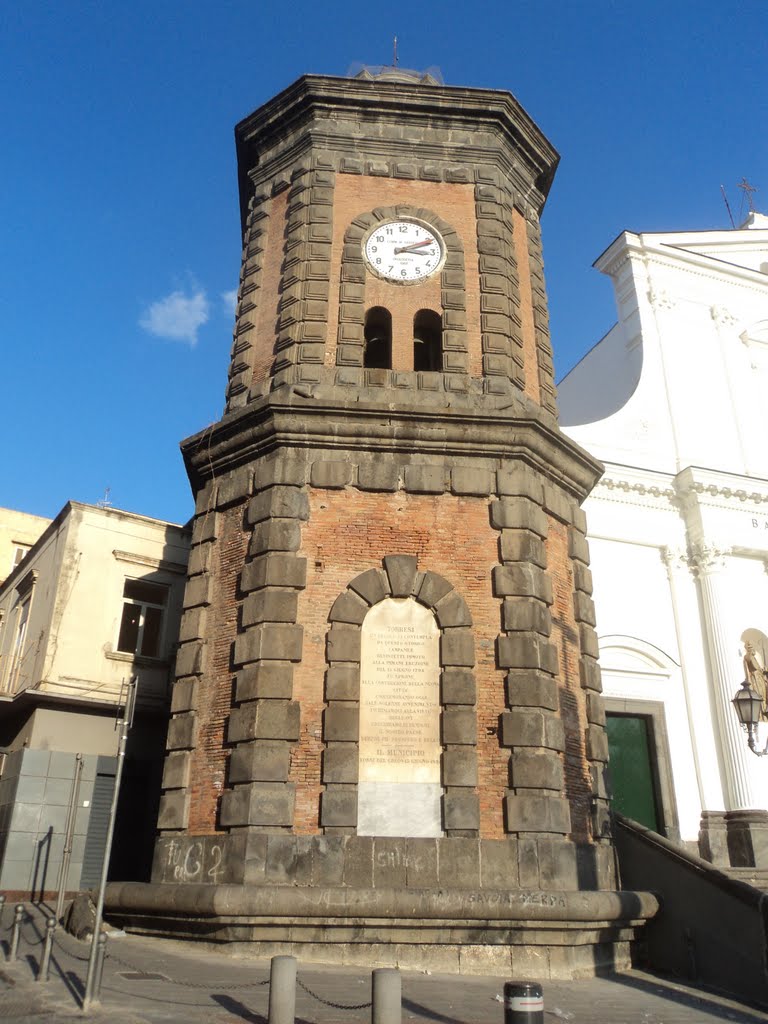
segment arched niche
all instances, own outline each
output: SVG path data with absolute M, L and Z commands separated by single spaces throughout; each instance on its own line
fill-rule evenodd
M 326 648 L 326 669 L 320 824 L 326 834 L 478 836 L 479 832 L 479 798 L 477 792 L 477 732 L 472 619 L 465 601 L 448 580 L 431 571 L 419 572 L 415 556 L 389 555 L 383 558 L 381 568 L 373 567 L 353 579 L 335 601 L 330 612 Z M 381 646 L 393 645 L 392 635 L 403 631 L 395 627 L 413 627 L 414 642 L 401 649 L 408 673 L 422 681 L 411 688 L 410 710 L 427 745 L 376 747 L 362 733 L 372 724 L 367 693 L 382 685 L 375 680 L 389 670 L 373 662 L 381 659 Z M 398 811 L 390 825 L 372 825 L 365 789 L 384 784 L 417 787 L 395 791 L 404 799 L 419 793 L 420 807 L 439 805 L 439 822 L 433 810 L 429 831 L 411 831 L 405 816 Z M 378 749 L 395 751 L 393 755 L 369 753 Z M 408 715 L 408 700 L 403 710 L 391 712 Z M 380 772 L 372 758 L 380 757 Z M 362 783 L 362 804 L 358 798 Z

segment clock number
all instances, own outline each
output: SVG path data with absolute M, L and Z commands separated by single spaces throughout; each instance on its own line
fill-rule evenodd
M 388 273 L 391 273 L 394 269 L 394 265 L 390 265 L 388 269 Z
M 421 272 L 421 268 L 417 266 L 416 268 L 415 266 L 415 274 L 418 276 L 420 276 Z
M 394 233 L 392 228 L 385 228 L 386 234 L 391 235 Z
M 371 246 L 370 248 L 371 252 L 375 252 L 374 253 L 378 251 L 378 247 L 376 246 Z
M 402 269 L 401 272 L 401 277 L 404 278 L 405 278 L 407 274 L 407 270 L 406 269 Z
M 375 261 L 377 265 L 380 265 L 382 261 L 382 259 L 377 257 Z
M 383 235 L 377 235 L 376 237 L 376 241 L 378 242 L 382 242 L 385 240 Z
M 403 224 L 399 226 L 399 230 L 401 234 L 407 233 L 408 229 L 408 225 Z

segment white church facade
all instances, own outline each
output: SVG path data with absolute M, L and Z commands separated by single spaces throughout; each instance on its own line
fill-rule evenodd
M 751 752 L 731 702 L 749 669 L 753 686 L 764 686 L 762 669 L 768 662 L 768 217 L 753 213 L 740 229 L 620 235 L 594 265 L 613 280 L 619 322 L 560 383 L 559 394 L 563 430 L 605 464 L 605 474 L 586 503 L 616 808 L 673 838 L 695 845 L 714 862 L 735 867 L 768 866 L 768 761 Z M 758 740 L 764 746 L 768 725 L 760 725 Z

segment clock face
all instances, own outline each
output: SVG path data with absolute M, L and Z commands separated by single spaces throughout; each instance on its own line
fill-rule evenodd
M 438 232 L 428 224 L 413 220 L 386 221 L 374 227 L 368 234 L 363 243 L 363 255 L 368 268 L 377 275 L 390 281 L 411 284 L 427 279 L 438 271 L 444 262 L 445 250 L 444 244 Z

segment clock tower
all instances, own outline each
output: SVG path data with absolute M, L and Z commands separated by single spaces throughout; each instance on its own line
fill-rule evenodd
M 652 896 L 617 893 L 604 783 L 607 755 L 583 502 L 601 467 L 558 429 L 539 219 L 559 157 L 510 93 L 442 86 L 429 76 L 388 68 L 351 79 L 304 76 L 236 126 L 243 247 L 237 311 L 223 418 L 182 445 L 196 505 L 152 885 L 115 884 L 108 897 L 114 916 L 145 930 L 247 942 L 300 957 L 474 971 L 522 971 L 561 977 L 627 961 L 628 926 L 654 913 Z

